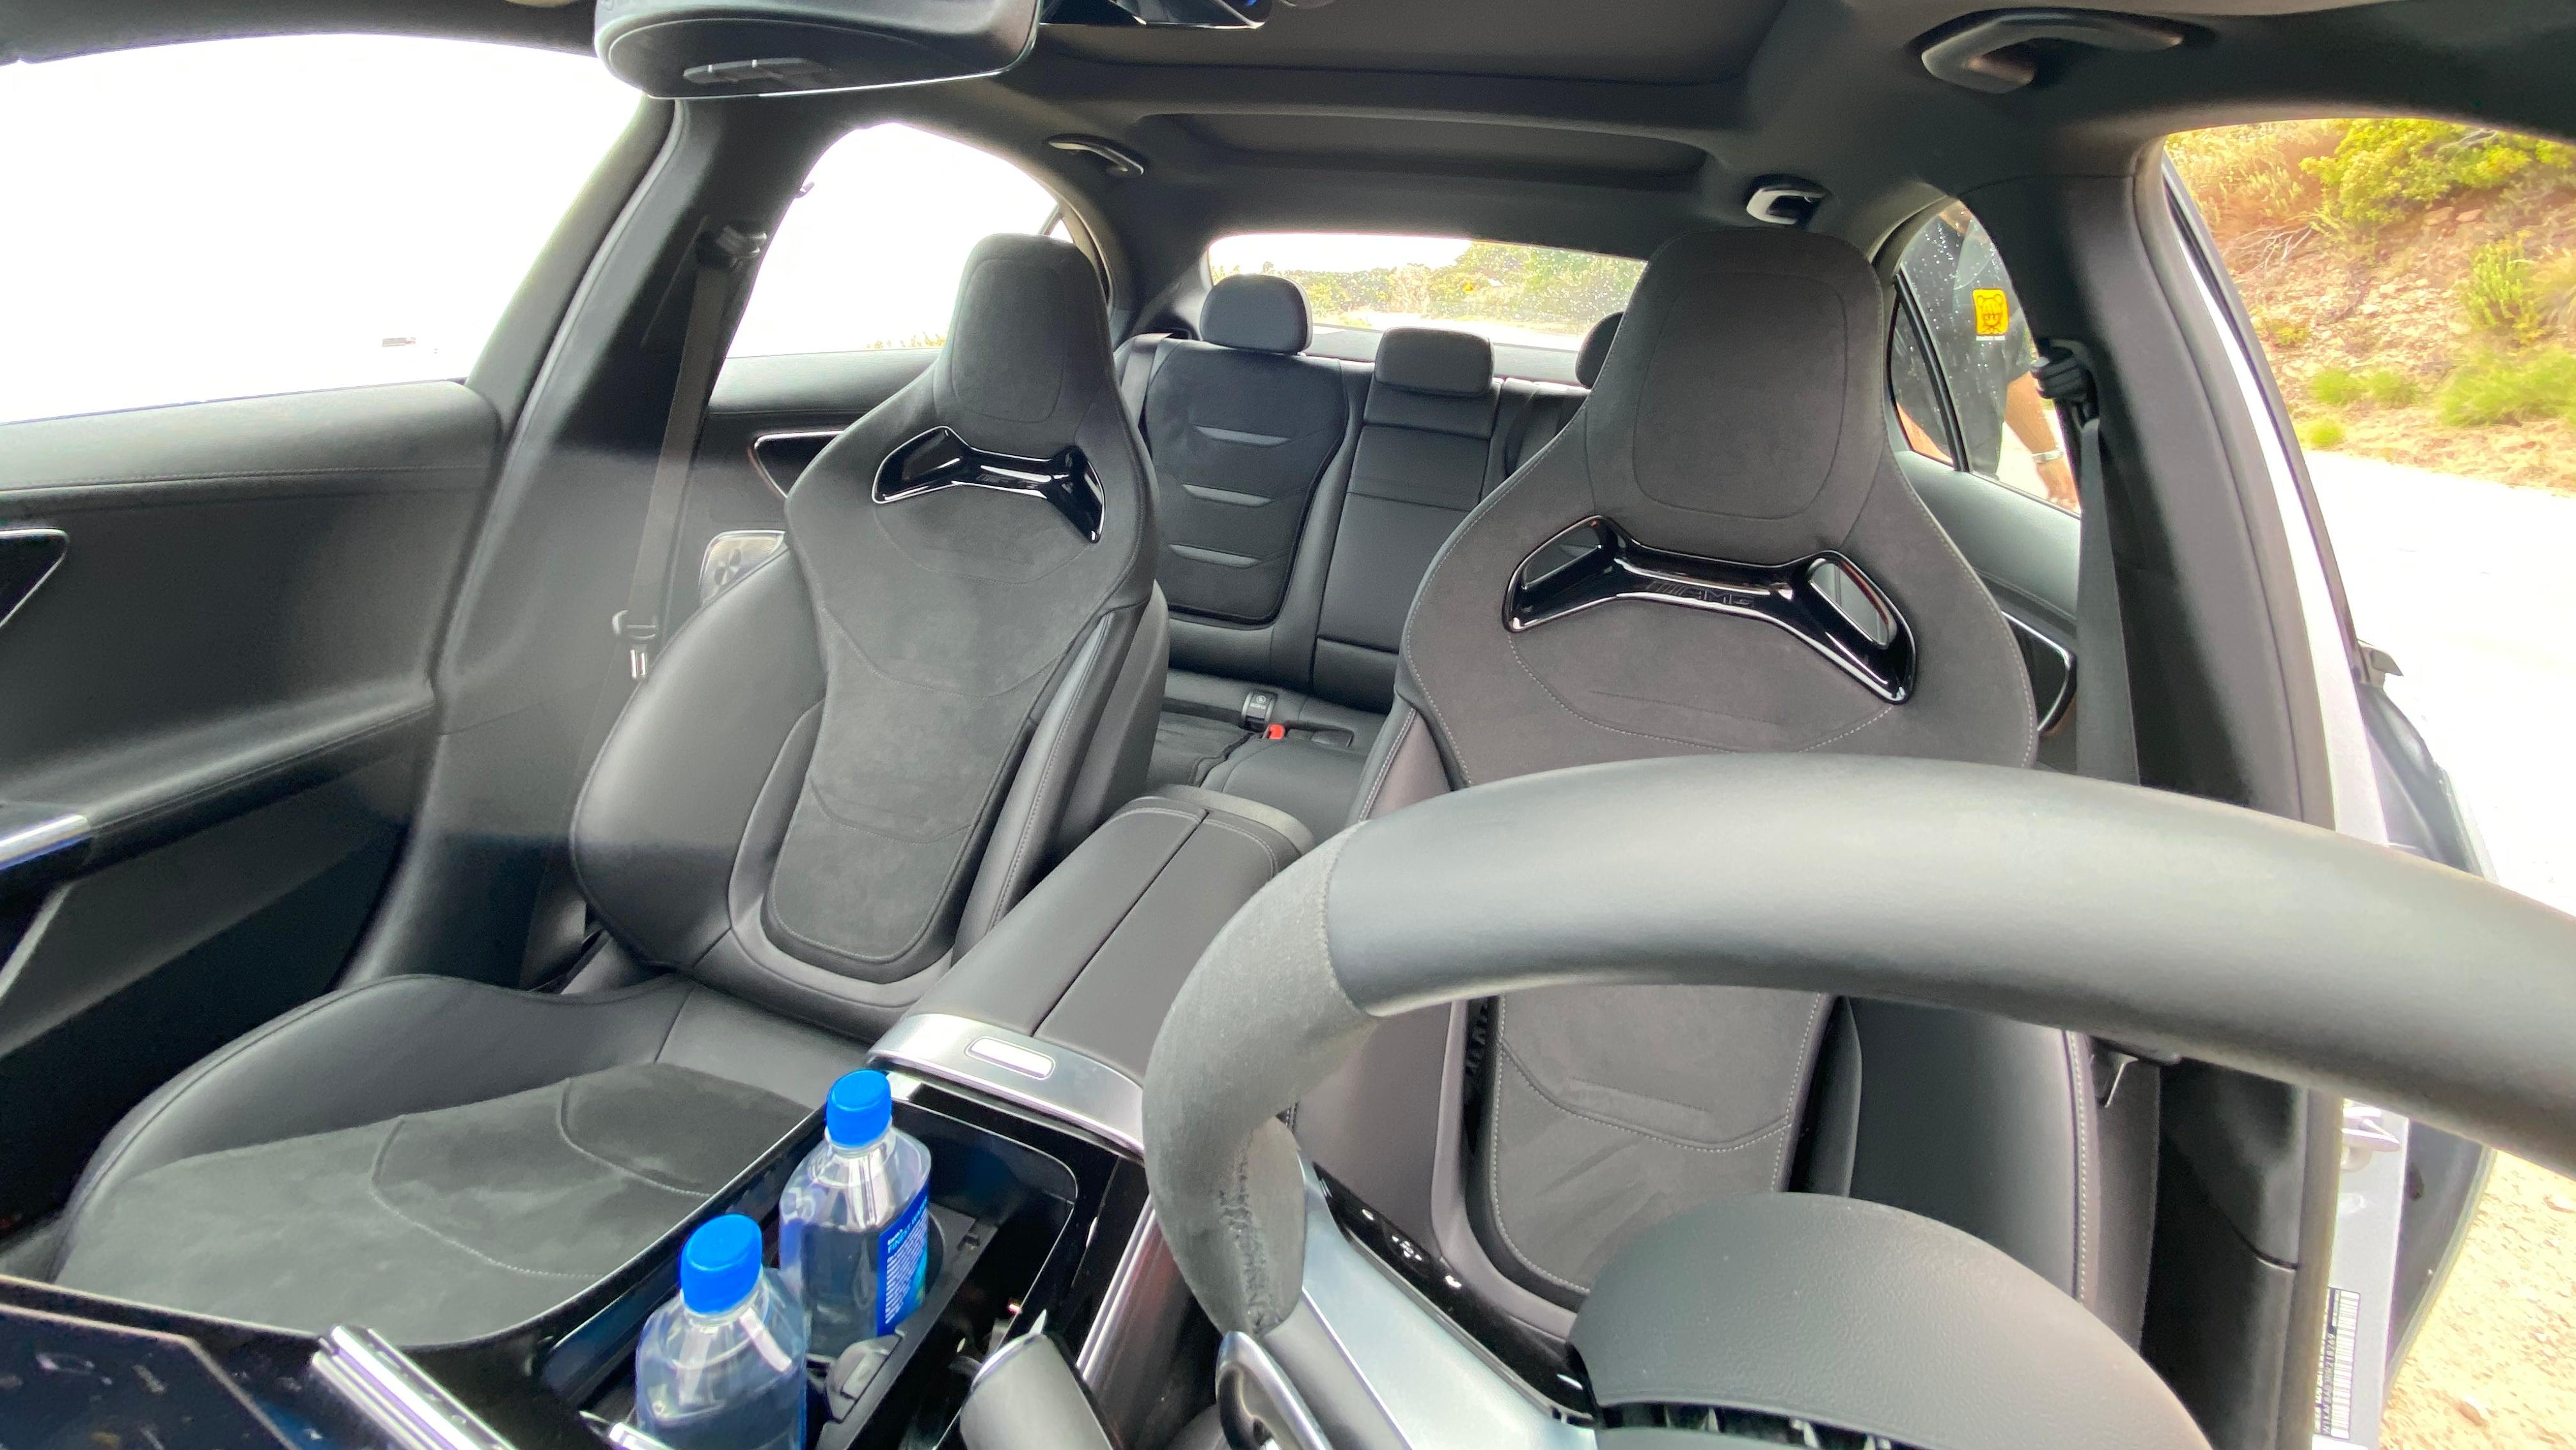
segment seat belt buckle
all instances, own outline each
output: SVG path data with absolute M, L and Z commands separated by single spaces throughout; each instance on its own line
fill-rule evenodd
M 1239 708 L 1240 724 L 1245 730 L 1257 733 L 1264 731 L 1269 725 L 1278 703 L 1275 692 L 1255 689 L 1247 692 Z
M 654 644 L 658 637 L 658 621 L 650 619 L 629 622 L 630 611 L 621 610 L 611 617 L 612 635 L 627 644 L 631 680 L 639 682 L 646 678 L 651 664 Z
M 1289 729 L 1284 723 L 1272 722 L 1262 732 L 1262 736 L 1265 740 L 1274 741 L 1285 740 Z

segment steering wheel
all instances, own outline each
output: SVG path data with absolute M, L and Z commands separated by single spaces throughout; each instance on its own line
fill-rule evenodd
M 1961 1008 L 2092 1033 L 2377 1103 L 2567 1172 L 2576 1157 L 2576 920 L 2472 876 L 2311 827 L 2195 798 L 2049 773 L 1892 759 L 1694 757 L 1577 768 L 1462 791 L 1344 831 L 1274 880 L 1211 945 L 1177 999 L 1150 1057 L 1143 1127 L 1152 1200 L 1183 1276 L 1221 1330 L 1235 1387 L 1219 1401 L 1238 1430 L 1347 1449 L 1424 1440 L 1386 1401 L 1387 1375 L 1424 1377 L 1424 1366 L 1369 1366 L 1342 1324 L 1316 1323 L 1324 1261 L 1350 1258 L 1279 1115 L 1325 1078 L 1384 1017 L 1545 984 L 1653 983 L 1772 987 Z M 2207 1443 L 2162 1381 L 2110 1330 L 2038 1275 L 1967 1235 L 1889 1207 L 1812 1195 L 1774 1194 L 1716 1203 L 1640 1237 L 1603 1272 L 1573 1331 L 1607 1442 L 1656 1415 L 1620 1417 L 1621 1406 L 1691 1406 L 1774 1416 L 1940 1450 L 2060 1443 L 2179 1450 Z M 1398 1293 L 1371 1313 L 1431 1312 Z M 1522 1443 L 1561 1442 L 1535 1421 Z

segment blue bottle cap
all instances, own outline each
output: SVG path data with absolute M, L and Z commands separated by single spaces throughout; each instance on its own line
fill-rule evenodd
M 830 1088 L 826 1104 L 826 1134 L 834 1145 L 845 1148 L 860 1148 L 872 1143 L 884 1134 L 891 1121 L 891 1095 L 889 1081 L 882 1072 L 861 1069 L 844 1075 Z
M 727 1313 L 743 1304 L 756 1288 L 762 1268 L 763 1238 L 758 1223 L 740 1214 L 726 1214 L 699 1226 L 686 1241 L 680 1263 L 680 1295 L 689 1311 L 710 1315 Z

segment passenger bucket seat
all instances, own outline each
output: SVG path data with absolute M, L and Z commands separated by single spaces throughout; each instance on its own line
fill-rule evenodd
M 1154 542 L 1141 448 L 1116 396 L 1097 274 L 1075 249 L 1043 238 L 993 237 L 968 258 L 946 347 L 924 375 L 843 432 L 801 477 L 787 503 L 788 552 L 725 593 L 681 631 L 624 711 L 593 768 L 573 820 L 573 860 L 591 907 L 628 954 L 673 973 L 625 991 L 524 993 L 431 974 L 391 978 L 316 1000 L 204 1059 L 133 1110 L 94 1156 L 66 1211 L 56 1281 L 73 1288 L 306 1331 L 357 1322 L 409 1344 L 453 1341 L 505 1329 L 582 1291 L 678 1223 L 804 1117 L 838 1074 L 1018 897 L 1063 845 L 1140 788 L 1167 648 L 1150 573 Z
M 1397 703 L 1371 760 L 1356 814 L 1376 816 L 1432 794 L 1559 767 L 1708 751 L 1853 752 L 2029 766 L 2036 743 L 2031 692 L 2005 618 L 1895 468 L 1884 421 L 1885 304 L 1879 280 L 1852 247 L 1821 235 L 1745 231 L 1684 236 L 1658 251 L 1610 347 L 1597 387 L 1558 439 L 1484 501 L 1448 542 L 1415 597 L 1403 636 Z M 1440 1249 L 1475 1291 L 1526 1322 L 1561 1335 L 1593 1278 L 1620 1246 L 1657 1221 L 1723 1195 L 1798 1187 L 1896 1202 L 1984 1235 L 2087 1301 L 2102 1305 L 2100 1182 L 2088 1045 L 2066 1034 L 1983 1017 L 1774 991 L 1652 988 L 1538 990 L 1389 1023 L 1354 1065 L 1299 1107 L 1297 1131 L 1321 1166 Z M 1492 844 L 1544 856 L 1549 841 Z

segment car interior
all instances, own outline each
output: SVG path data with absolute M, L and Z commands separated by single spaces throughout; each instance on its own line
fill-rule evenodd
M 1629 0 L 1595 9 L 1423 0 L 974 0 L 934 23 L 893 0 L 189 0 L 0 5 L 0 57 L 26 62 L 280 34 L 384 32 L 591 54 L 643 95 L 461 377 L 0 422 L 0 1416 L 72 1436 L 179 1412 L 142 1385 L 190 1383 L 184 1444 L 644 1449 L 631 1360 L 691 1231 L 722 1212 L 768 1218 L 844 1072 L 886 1070 L 897 1124 L 929 1146 L 937 1244 L 920 1313 L 811 1372 L 805 1445 L 1236 1449 L 1598 1443 L 2304 1448 L 2361 1353 L 2376 1379 L 2433 1293 L 2491 1146 L 2576 1164 L 2574 923 L 2489 884 L 2445 781 L 2370 673 L 2253 326 L 2158 146 L 2174 130 L 2278 115 L 2402 110 L 2576 136 L 2576 17 L 2539 0 L 2172 0 L 2149 11 L 1972 9 L 1954 0 Z M 725 356 L 816 161 L 845 136 L 895 122 L 1000 157 L 1054 200 L 1041 226 L 975 243 L 929 345 Z M 1363 328 L 1280 271 L 1212 266 L 1212 247 L 1255 233 L 1447 237 L 1629 264 L 1637 280 L 1550 341 L 1411 318 Z M 2082 508 L 2004 482 L 1960 444 L 1963 374 L 1928 331 L 1908 246 L 1948 224 L 1994 253 Z M 2347 1097 L 2418 1118 L 2375 1306 L 2387 1344 L 2339 1339 Z M 888 229 L 944 199 L 883 195 Z

